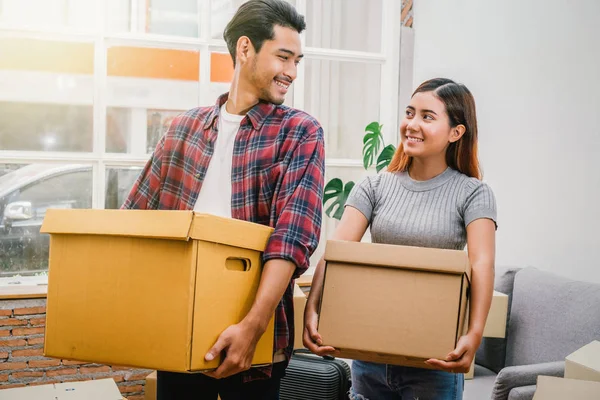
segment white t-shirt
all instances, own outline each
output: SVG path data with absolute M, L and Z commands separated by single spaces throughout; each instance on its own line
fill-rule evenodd
M 236 115 L 226 112 L 226 103 L 221 106 L 218 123 L 218 132 L 213 154 L 206 173 L 201 189 L 194 207 L 194 211 L 230 218 L 232 217 L 231 212 L 231 200 L 232 184 L 231 179 L 232 161 L 235 139 L 244 115 Z

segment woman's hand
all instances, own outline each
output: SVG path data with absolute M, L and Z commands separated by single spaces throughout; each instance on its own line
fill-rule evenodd
M 317 330 L 318 322 L 318 315 L 315 309 L 307 305 L 304 316 L 303 345 L 313 353 L 320 356 L 333 355 L 336 353 L 336 349 L 330 346 L 322 346 L 323 342 L 321 337 Z
M 437 367 L 438 369 L 453 373 L 467 373 L 470 369 L 476 352 L 481 342 L 481 336 L 474 334 L 468 334 L 460 338 L 455 349 L 450 353 L 448 355 L 445 360 L 429 359 L 425 363 L 431 366 Z

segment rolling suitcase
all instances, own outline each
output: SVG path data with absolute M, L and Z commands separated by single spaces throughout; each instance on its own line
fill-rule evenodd
M 347 400 L 349 391 L 351 384 L 350 367 L 345 361 L 329 357 L 321 357 L 313 354 L 305 349 L 295 351 L 291 359 L 285 375 L 281 382 L 280 395 L 280 400 Z

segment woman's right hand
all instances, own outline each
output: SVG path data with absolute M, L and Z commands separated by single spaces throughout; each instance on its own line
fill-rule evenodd
M 333 355 L 337 352 L 335 348 L 330 346 L 322 346 L 323 342 L 321 337 L 317 330 L 318 322 L 318 315 L 315 308 L 307 304 L 305 311 L 304 318 L 303 343 L 305 347 L 313 353 L 320 356 Z

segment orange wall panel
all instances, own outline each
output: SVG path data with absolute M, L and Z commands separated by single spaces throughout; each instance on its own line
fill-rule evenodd
M 191 51 L 170 49 L 148 48 L 128 47 L 112 47 L 108 49 L 108 75 L 113 76 L 178 80 L 199 81 L 199 66 L 200 60 L 199 53 L 195 51 Z
M 228 83 L 232 81 L 234 69 L 233 68 L 233 63 L 230 55 L 222 53 L 211 53 L 211 82 L 221 82 Z

